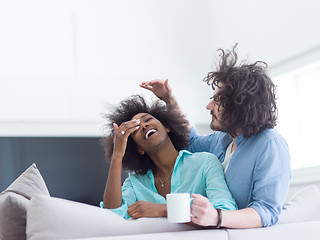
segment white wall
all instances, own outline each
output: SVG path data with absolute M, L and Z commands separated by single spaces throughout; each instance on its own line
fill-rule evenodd
M 320 4 L 317 0 L 295 1 L 266 1 L 246 0 L 242 1 L 178 0 L 112 0 L 46 1 L 42 0 L 12 1 L 0 0 L 0 136 L 13 135 L 17 136 L 30 135 L 52 136 L 57 135 L 100 136 L 103 122 L 101 115 L 104 111 L 104 103 L 115 103 L 131 94 L 142 93 L 151 99 L 151 95 L 138 87 L 139 82 L 158 78 L 168 78 L 177 97 L 192 123 L 200 125 L 208 124 L 210 116 L 205 106 L 212 92 L 201 80 L 212 67 L 217 55 L 217 47 L 229 48 L 238 41 L 241 58 L 248 56 L 253 60 L 265 60 L 279 72 L 283 69 L 283 62 L 318 46 L 320 42 L 320 36 L 317 24 L 320 19 L 318 12 Z
M 0 85 L 1 131 L 1 135 L 54 135 L 85 134 L 100 135 L 102 122 L 101 114 L 104 110 L 104 103 L 115 103 L 129 95 L 137 93 L 149 94 L 138 87 L 139 83 L 157 78 L 168 78 L 179 99 L 184 99 L 180 103 L 187 109 L 195 109 L 195 99 L 200 99 L 207 88 L 201 80 L 210 68 L 212 54 L 211 47 L 213 40 L 213 33 L 206 30 L 211 28 L 210 16 L 212 5 L 210 1 L 196 3 L 192 1 L 146 1 L 115 0 L 106 1 L 0 1 L 0 31 L 3 35 L 0 39 Z M 75 124 L 83 124 L 83 128 L 89 125 L 94 126 L 89 132 L 79 127 L 78 134 L 68 130 Z M 203 118 L 195 113 L 191 118 L 198 122 Z M 209 89 L 205 101 L 209 98 Z M 201 115 L 207 111 L 203 108 Z

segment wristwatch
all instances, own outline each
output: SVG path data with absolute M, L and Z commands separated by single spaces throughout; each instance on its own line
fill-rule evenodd
M 218 217 L 218 222 L 216 226 L 217 229 L 221 228 L 222 218 L 221 209 L 217 208 L 216 211 L 217 209 Z

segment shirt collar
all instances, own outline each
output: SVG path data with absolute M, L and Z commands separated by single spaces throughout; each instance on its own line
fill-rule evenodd
M 185 155 L 191 155 L 193 154 L 186 150 L 180 150 L 175 162 L 174 169 L 176 168 L 180 161 L 183 157 Z
M 236 146 L 239 146 L 242 141 L 246 139 L 244 138 L 243 134 L 240 134 L 236 139 Z
M 232 141 L 232 136 L 231 138 L 230 134 L 227 133 L 222 139 L 222 144 L 221 144 L 223 149 L 225 150 Z M 240 134 L 236 139 L 236 146 L 239 146 L 242 141 L 245 140 L 245 136 L 244 138 L 243 134 Z
M 227 148 L 230 143 L 231 141 L 232 143 L 232 138 L 227 132 L 223 138 L 222 137 L 221 144 L 222 150 L 228 149 Z

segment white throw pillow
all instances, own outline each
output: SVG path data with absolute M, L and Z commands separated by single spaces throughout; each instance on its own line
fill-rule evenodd
M 84 238 L 88 238 L 109 236 L 135 234 L 148 233 L 171 232 L 176 231 L 191 230 L 196 228 L 185 224 L 168 223 L 167 218 L 143 218 L 135 220 L 126 220 L 115 213 L 102 208 L 85 204 L 57 198 L 41 196 L 37 196 L 31 199 L 27 213 L 27 240 L 39 240 Z
M 287 202 L 284 205 L 278 224 L 294 223 L 298 222 L 315 221 L 320 221 L 320 193 L 318 189 L 314 184 L 303 189 L 298 192 Z
M 28 205 L 32 197 L 38 194 L 42 194 L 49 197 L 49 193 L 45 183 L 39 171 L 36 166 L 36 164 L 33 164 L 24 172 L 5 190 L 0 194 L 0 239 L 13 240 L 26 239 L 26 214 Z
M 0 239 L 25 240 L 26 238 L 26 211 L 30 200 L 29 200 L 22 196 L 11 192 L 6 193 L 8 194 L 3 194 L 0 198 Z

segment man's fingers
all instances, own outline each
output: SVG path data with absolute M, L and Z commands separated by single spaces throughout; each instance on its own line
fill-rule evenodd
M 191 222 L 192 222 L 198 225 L 202 225 L 202 221 L 205 213 L 205 209 L 202 208 L 202 207 L 192 204 L 191 209 L 191 213 L 192 217 L 191 218 Z
M 196 217 L 199 216 L 203 216 L 201 215 L 205 214 L 205 211 L 203 207 L 193 204 L 192 203 L 191 210 L 191 214 Z
M 144 88 L 148 90 L 151 90 L 152 88 L 152 86 L 145 84 L 140 84 L 140 87 Z
M 164 80 L 161 80 L 157 79 L 155 80 L 154 80 L 146 82 L 142 82 L 140 85 L 141 87 L 149 89 L 151 88 L 152 90 L 153 86 L 154 85 L 165 85 L 165 83 L 166 81 L 168 85 L 168 79 Z
M 194 198 L 192 206 L 193 205 L 197 205 L 201 207 L 206 207 L 209 203 L 210 205 L 210 203 L 207 198 L 199 194 L 192 194 L 193 199 Z
M 201 220 L 195 217 L 191 217 L 191 222 L 193 222 L 195 224 L 200 225 L 201 221 Z
M 196 199 L 198 198 L 202 198 L 203 196 L 200 194 L 194 194 L 193 192 L 192 197 Z
M 167 91 L 170 91 L 171 90 L 168 84 L 168 80 L 167 78 L 164 82 L 164 85 Z
M 118 126 L 116 123 L 113 123 L 114 131 L 115 133 L 117 131 L 119 127 Z

